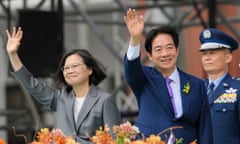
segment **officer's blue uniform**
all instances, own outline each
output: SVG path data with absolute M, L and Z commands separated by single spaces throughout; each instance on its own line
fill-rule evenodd
M 232 78 L 232 77 L 228 72 L 223 78 L 218 86 L 214 90 L 209 99 L 209 105 L 211 110 L 211 114 L 213 130 L 214 144 L 240 144 L 240 80 L 236 78 Z M 199 50 L 201 51 L 222 48 L 226 48 L 232 51 L 238 48 L 238 42 L 225 33 L 219 30 L 215 29 L 205 29 L 200 35 L 200 40 L 202 44 Z M 208 78 L 205 82 L 206 90 L 208 87 Z

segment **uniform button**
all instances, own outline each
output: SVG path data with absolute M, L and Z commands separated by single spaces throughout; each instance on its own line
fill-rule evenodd
M 224 112 L 226 112 L 226 109 L 224 108 L 221 110 Z

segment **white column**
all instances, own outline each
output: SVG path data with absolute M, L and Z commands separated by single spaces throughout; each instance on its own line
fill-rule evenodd
M 6 83 L 8 75 L 8 60 L 6 55 L 5 46 L 5 42 L 6 44 L 3 34 L 6 34 L 4 33 L 0 33 L 0 110 L 6 110 Z M 0 126 L 6 126 L 6 116 L 2 115 L 0 115 Z M 1 130 L 0 128 L 0 138 L 4 139 L 5 141 L 7 138 L 7 134 L 6 130 Z

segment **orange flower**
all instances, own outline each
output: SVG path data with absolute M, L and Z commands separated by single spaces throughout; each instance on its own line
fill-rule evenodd
M 2 139 L 0 139 L 0 144 L 5 144 L 5 141 Z
M 63 132 L 59 129 L 54 129 L 50 131 L 48 128 L 42 128 L 37 134 L 37 139 L 34 141 L 30 143 L 33 144 L 53 144 L 51 143 L 60 144 L 78 144 L 77 141 L 76 143 L 73 137 L 65 136 Z
M 146 144 L 165 144 L 165 142 L 161 140 L 161 137 L 159 136 L 154 135 L 150 135 L 146 140 Z
M 194 141 L 189 144 L 197 144 L 197 140 L 194 140 Z
M 111 144 L 113 142 L 111 134 L 109 133 L 110 131 L 110 127 L 109 129 L 108 125 L 105 125 L 104 130 L 101 126 L 98 131 L 97 129 L 95 133 L 96 133 L 95 136 L 94 136 L 90 138 L 93 143 L 96 144 Z

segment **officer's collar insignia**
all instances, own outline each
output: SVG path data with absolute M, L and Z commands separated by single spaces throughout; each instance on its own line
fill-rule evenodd
M 232 77 L 233 80 L 235 80 L 239 81 L 240 79 L 239 77 Z
M 223 83 L 224 88 L 225 87 L 228 87 L 230 85 L 227 83 Z
M 206 38 L 204 39 L 211 38 L 211 32 L 209 30 L 205 30 L 203 33 L 203 37 Z

